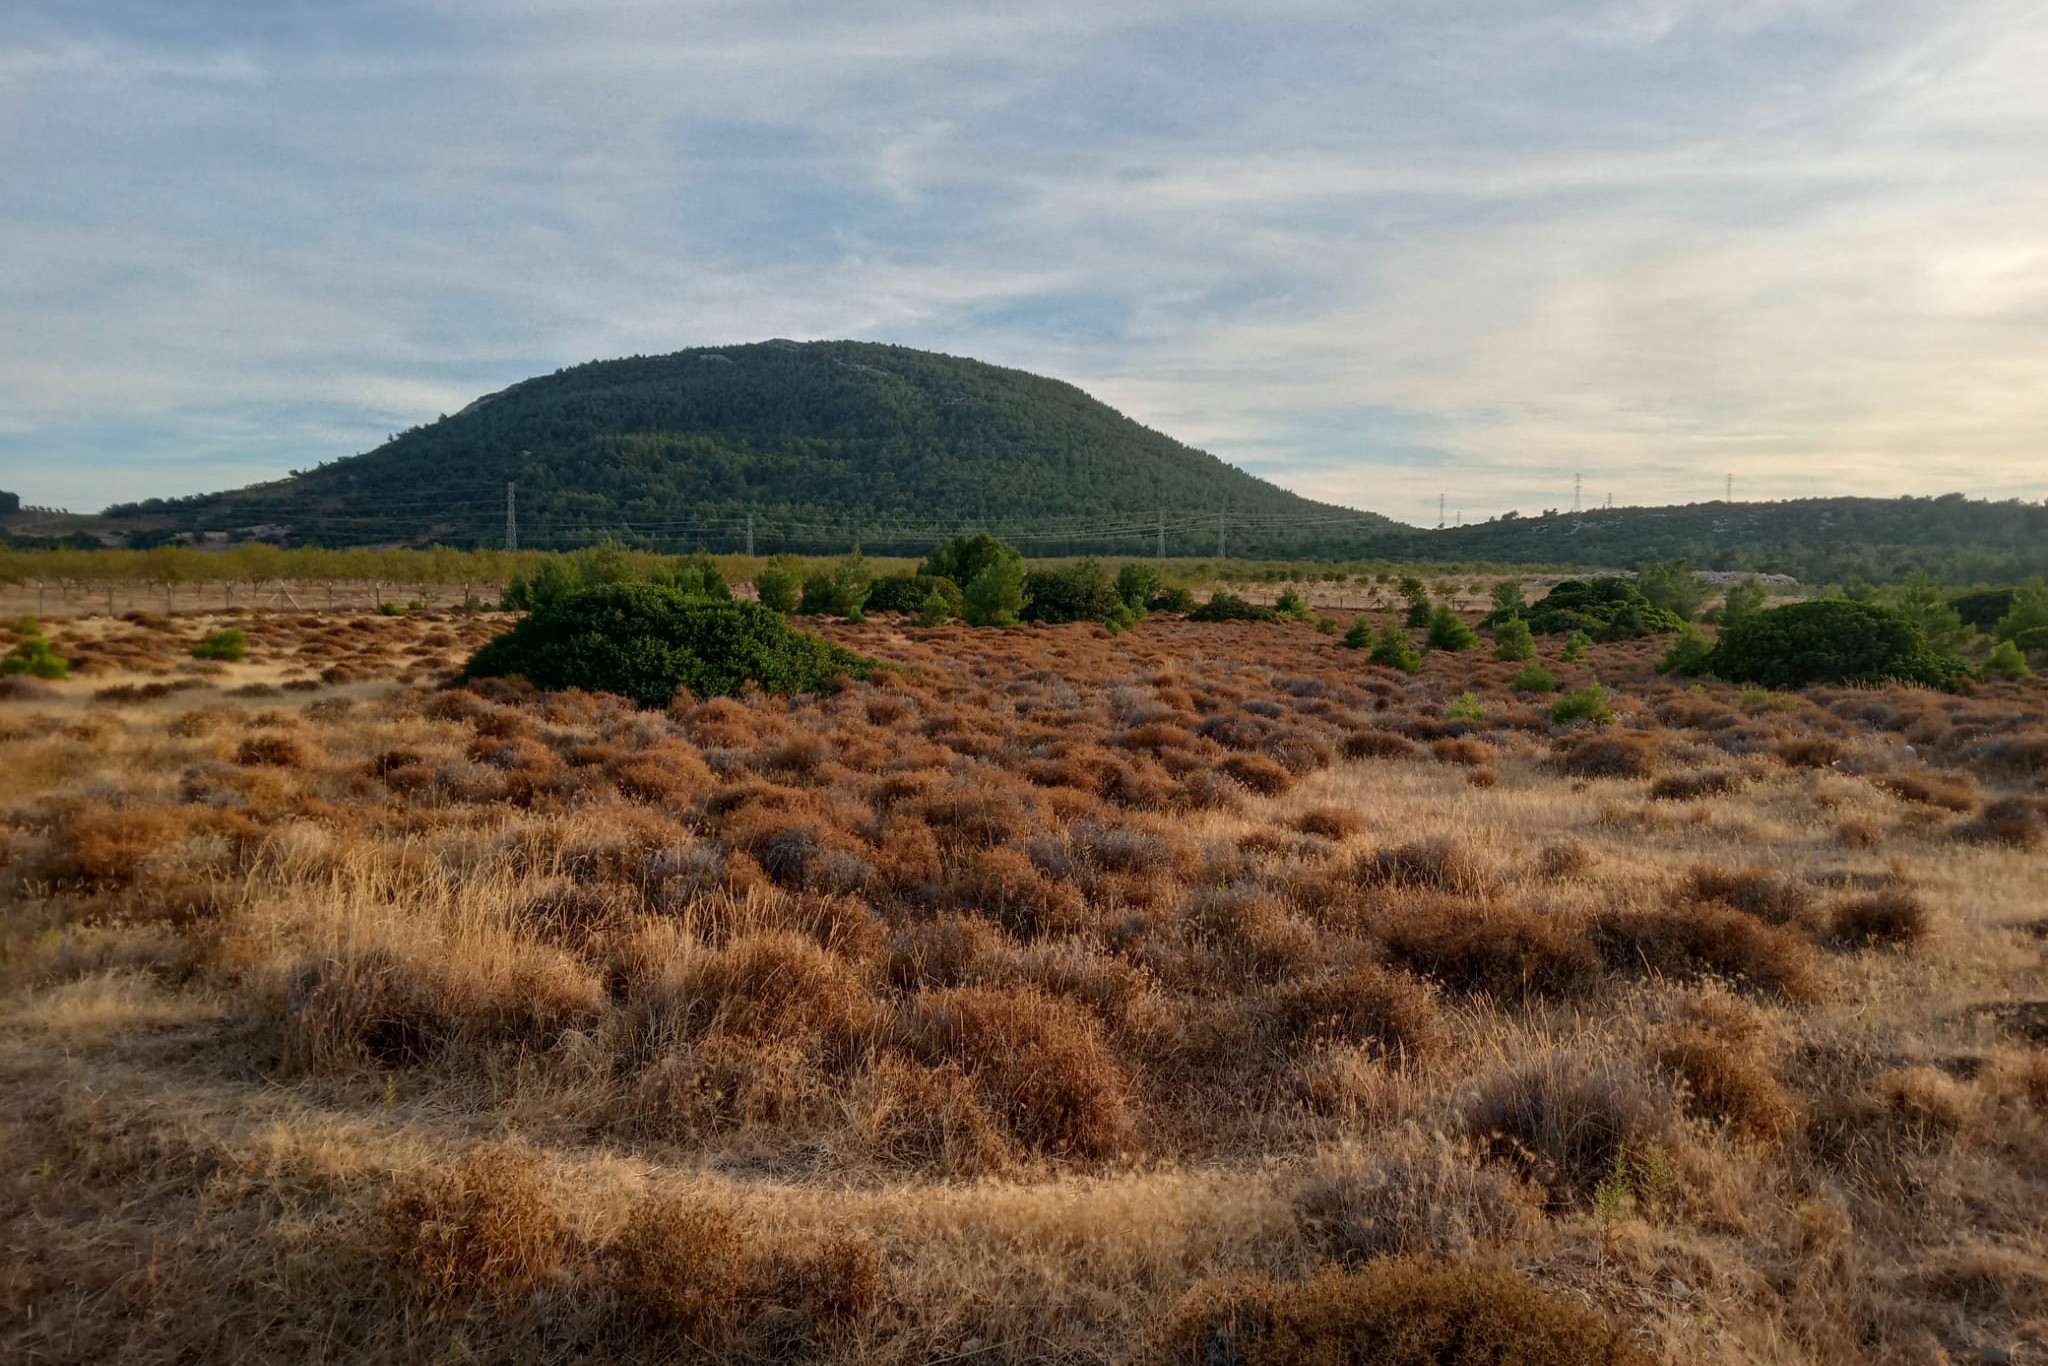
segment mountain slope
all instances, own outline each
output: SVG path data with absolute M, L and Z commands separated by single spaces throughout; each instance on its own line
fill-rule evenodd
M 288 541 L 503 544 L 505 484 L 516 484 L 521 545 L 554 548 L 614 533 L 659 548 L 740 549 L 751 513 L 757 549 L 839 549 L 857 536 L 871 551 L 921 551 L 938 536 L 972 525 L 1006 532 L 1035 554 L 1155 549 L 1163 518 L 1170 554 L 1214 553 L 1218 512 L 1228 507 L 1232 554 L 1340 553 L 1395 523 L 1298 497 L 1124 417 L 1073 386 L 1019 371 L 912 349 L 860 342 L 773 342 L 585 364 L 517 384 L 364 454 L 241 491 L 110 508 L 107 515 L 149 534 L 230 529 Z

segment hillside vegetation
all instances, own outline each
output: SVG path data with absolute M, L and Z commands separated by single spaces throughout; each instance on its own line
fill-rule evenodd
M 560 548 L 616 533 L 655 547 L 742 549 L 750 513 L 759 550 L 841 549 L 858 539 L 872 552 L 922 546 L 962 524 L 991 524 L 1047 555 L 1096 549 L 1155 550 L 1163 515 L 1171 554 L 1214 551 L 1218 512 L 1229 508 L 1241 553 L 1281 553 L 1362 539 L 1392 522 L 1306 500 L 1130 420 L 1071 385 L 1016 370 L 907 348 L 852 342 L 780 342 L 588 363 L 514 385 L 363 454 L 240 491 L 109 508 L 113 521 L 154 533 L 260 528 L 283 541 L 328 543 L 392 541 L 503 545 L 506 482 L 516 483 L 522 545 Z

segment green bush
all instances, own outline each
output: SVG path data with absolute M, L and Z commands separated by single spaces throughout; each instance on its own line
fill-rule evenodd
M 1005 626 L 1017 624 L 1020 613 L 1029 602 L 1025 587 L 1026 576 L 1021 557 L 999 557 L 987 563 L 967 585 L 963 594 L 963 614 L 972 626 Z
M 965 589 L 988 568 L 1000 562 L 1012 562 L 1018 567 L 1021 583 L 1022 555 L 1016 548 L 984 532 L 959 537 L 934 547 L 918 570 L 921 575 L 946 578 Z
M 2032 632 L 2048 630 L 2048 585 L 2037 578 L 2033 583 L 2016 591 L 2008 610 L 1997 622 L 1993 632 L 1998 640 L 2018 640 Z
M 1637 571 L 1636 589 L 1652 607 L 1669 613 L 1680 621 L 1689 621 L 1698 615 L 1709 594 L 1708 587 L 1698 578 L 1691 561 L 1682 558 L 1646 564 Z
M 1928 644 L 1937 651 L 1953 653 L 1961 650 L 1975 639 L 1978 630 L 1964 622 L 1959 612 L 1925 572 L 1916 574 L 1889 596 L 1889 604 L 1920 629 Z
M 1316 630 L 1321 634 L 1331 636 L 1338 635 L 1338 627 L 1335 619 L 1327 616 L 1317 616 L 1313 623 Z
M 1769 597 L 1768 591 L 1753 575 L 1728 587 L 1719 611 L 1719 623 L 1724 626 L 1735 624 L 1767 606 Z
M 1695 627 L 1686 623 L 1664 656 L 1654 665 L 1657 672 L 1691 677 L 1706 673 L 1713 646 L 1706 636 Z
M 1339 643 L 1343 646 L 1354 649 L 1370 648 L 1373 643 L 1373 627 L 1368 617 L 1362 613 L 1355 617 Z
M 935 594 L 945 600 L 947 615 L 959 615 L 964 607 L 964 598 L 960 587 L 952 580 L 939 576 L 919 575 L 888 575 L 875 580 L 863 605 L 865 611 L 871 613 L 891 612 L 909 614 L 921 613 L 928 599 Z
M 1281 616 L 1304 622 L 1311 621 L 1314 616 L 1313 610 L 1307 601 L 1291 586 L 1280 594 L 1274 604 L 1274 611 Z
M 1408 600 L 1404 616 L 1404 625 L 1410 628 L 1422 628 L 1428 625 L 1434 609 L 1426 590 L 1419 581 L 1404 580 L 1404 594 Z M 1411 588 L 1405 587 L 1411 582 L 1415 585 Z
M 1537 692 L 1546 693 L 1556 691 L 1558 685 L 1554 676 L 1538 660 L 1531 658 L 1523 666 L 1508 682 L 1509 689 L 1519 692 Z
M 1226 590 L 1214 591 L 1210 601 L 1188 613 L 1188 620 L 1202 622 L 1251 621 L 1271 622 L 1279 620 L 1278 614 L 1268 607 L 1250 602 Z
M 1675 613 L 1653 606 L 1629 580 L 1611 575 L 1587 580 L 1568 580 L 1555 585 L 1545 598 L 1526 611 L 1530 629 L 1537 635 L 1567 634 L 1579 630 L 1600 641 L 1630 639 L 1663 632 L 1675 632 L 1684 623 Z M 1490 615 L 1485 625 L 1497 626 L 1500 613 Z
M 1994 647 L 1978 671 L 1980 677 L 1997 680 L 2014 681 L 2031 675 L 2031 670 L 2020 647 L 2014 641 L 2000 641 Z
M 780 556 L 772 559 L 757 572 L 754 581 L 758 599 L 764 605 L 785 615 L 795 612 L 799 604 L 803 578 L 799 562 L 793 557 Z
M 1532 659 L 1536 653 L 1533 636 L 1525 620 L 1517 615 L 1501 620 L 1493 629 L 1495 641 L 1494 658 L 1506 661 L 1522 661 Z
M 1196 604 L 1193 594 L 1185 587 L 1169 587 L 1160 589 L 1146 604 L 1148 611 L 1161 611 L 1187 614 L 1195 610 Z
M 1551 712 L 1552 721 L 1557 724 L 1566 724 L 1583 719 L 1602 725 L 1611 724 L 1615 719 L 1604 690 L 1597 681 L 1564 695 L 1554 703 Z
M 2000 588 L 1975 591 L 1952 598 L 1950 602 L 1963 622 L 1981 632 L 1992 632 L 1998 623 L 2011 609 L 2018 590 L 2014 588 Z
M 4 656 L 0 656 L 0 677 L 24 674 L 46 680 L 62 680 L 68 675 L 68 660 L 58 656 L 43 636 L 33 618 L 24 618 L 17 626 L 17 632 L 25 625 L 29 628 L 20 642 Z
M 388 617 L 402 617 L 408 615 L 408 608 L 395 602 L 383 601 L 378 604 L 378 612 Z
M 921 626 L 932 628 L 944 625 L 960 612 L 960 605 L 952 603 L 942 594 L 936 591 L 927 597 L 917 614 L 917 623 Z
M 1120 598 L 1135 611 L 1145 610 L 1161 589 L 1161 576 L 1156 566 L 1140 561 L 1131 561 L 1121 566 L 1117 574 L 1116 587 Z
M 1484 717 L 1484 706 L 1472 691 L 1466 690 L 1446 708 L 1446 718 L 1453 720 L 1478 720 Z
M 1521 580 L 1517 578 L 1498 580 L 1489 591 L 1495 615 L 1504 617 L 1508 615 L 1519 615 L 1526 612 L 1527 605 Z
M 1024 620 L 1049 623 L 1088 621 L 1110 622 L 1124 605 L 1112 580 L 1094 559 L 1085 559 L 1060 571 L 1035 571 L 1026 575 L 1024 585 L 1027 600 L 1020 614 Z
M 484 645 L 466 665 L 465 679 L 520 675 L 542 689 L 578 688 L 623 695 L 646 707 L 664 706 L 683 688 L 700 697 L 732 695 L 751 685 L 772 693 L 816 692 L 838 673 L 865 678 L 876 662 L 791 628 L 775 610 L 755 603 L 698 599 L 650 584 L 616 584 L 581 592 L 534 612 L 511 630 Z
M 207 635 L 192 649 L 191 654 L 194 659 L 240 662 L 246 655 L 246 640 L 244 631 L 238 627 L 227 627 Z
M 684 557 L 672 566 L 656 571 L 649 576 L 649 582 L 692 596 L 720 600 L 730 600 L 733 596 L 728 582 L 714 560 L 707 554 L 699 553 Z
M 1427 643 L 1430 648 L 1452 652 L 1461 652 L 1479 644 L 1478 634 L 1447 604 L 1440 604 L 1432 610 L 1428 624 Z
M 1412 674 L 1420 668 L 1421 660 L 1420 654 L 1404 631 L 1390 624 L 1380 631 L 1369 657 L 1371 663 L 1399 669 Z
M 1573 630 L 1567 638 L 1561 657 L 1568 662 L 1578 662 L 1584 659 L 1591 641 L 1590 637 L 1584 630 Z
M 864 555 L 857 548 L 828 569 L 816 570 L 806 577 L 797 610 L 799 614 L 848 616 L 863 609 L 873 578 L 872 572 Z
M 1773 688 L 1798 688 L 1817 683 L 1870 683 L 1900 681 L 1952 690 L 1965 670 L 1961 661 L 1933 650 L 1917 627 L 1891 607 L 1842 599 L 1822 599 L 1766 609 L 1724 630 L 1706 661 L 1707 670 L 1721 678 Z

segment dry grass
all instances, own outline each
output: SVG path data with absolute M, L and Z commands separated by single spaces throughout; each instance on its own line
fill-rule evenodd
M 1900 689 L 1816 690 L 1798 704 L 1746 707 L 1732 688 L 1677 689 L 1644 644 L 1595 647 L 1620 723 L 1562 730 L 1505 688 L 1512 664 L 1434 653 L 1413 677 L 1372 668 L 1307 627 L 1147 621 L 1134 630 L 826 627 L 893 670 L 819 699 L 742 698 L 643 712 L 604 696 L 442 688 L 439 675 L 502 622 L 253 612 L 48 624 L 81 677 L 0 697 L 0 1080 L 11 1101 L 0 1135 L 0 1356 L 10 1360 L 1356 1360 L 1930 1361 L 2048 1339 L 2048 1027 L 2039 888 L 2048 882 L 2048 687 L 1947 698 Z M 248 662 L 189 671 L 193 633 L 231 619 L 249 634 Z M 1483 716 L 1448 721 L 1444 701 L 1469 690 Z

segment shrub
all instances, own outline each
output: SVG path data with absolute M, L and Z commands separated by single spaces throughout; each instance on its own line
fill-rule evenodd
M 1024 586 L 1027 600 L 1022 610 L 1023 620 L 1051 623 L 1112 620 L 1123 605 L 1110 578 L 1094 559 L 1085 559 L 1065 569 L 1057 571 L 1034 571 L 1026 575 Z
M 1420 1259 L 1387 1257 L 1353 1273 L 1325 1267 L 1298 1284 L 1258 1278 L 1196 1288 L 1172 1309 L 1162 1330 L 1160 1359 L 1175 1366 L 1279 1366 L 1280 1362 L 1327 1366 L 1350 1362 L 1389 1366 L 1467 1366 L 1511 1362 L 1521 1366 L 1622 1366 L 1646 1361 L 1620 1326 L 1576 1298 L 1543 1292 L 1516 1271 L 1479 1263 L 1444 1263 Z
M 1290 587 L 1282 592 L 1275 601 L 1274 610 L 1278 615 L 1305 622 L 1312 620 L 1314 613 L 1308 602 L 1294 589 Z
M 1729 868 L 1701 865 L 1691 869 L 1686 893 L 1695 901 L 1721 902 L 1774 926 L 1782 926 L 1802 920 L 1811 904 L 1812 896 L 1805 888 L 1764 867 Z
M 1724 627 L 1735 625 L 1767 606 L 1769 597 L 1768 591 L 1753 575 L 1727 588 L 1719 613 L 1719 624 Z
M 743 1232 L 731 1215 L 718 1207 L 693 1204 L 677 1197 L 652 1197 L 634 1206 L 619 1237 L 605 1251 L 606 1271 L 628 1309 L 650 1325 L 677 1332 L 688 1339 L 700 1339 L 727 1324 L 747 1286 L 747 1247 Z
M 873 583 L 862 608 L 867 613 L 922 614 L 928 600 L 935 595 L 942 599 L 946 616 L 960 615 L 964 607 L 962 588 L 943 576 L 898 574 L 879 577 Z
M 198 659 L 238 662 L 246 657 L 246 640 L 244 631 L 238 627 L 227 627 L 209 634 L 200 641 L 191 651 L 192 658 Z
M 800 564 L 795 558 L 778 556 L 772 559 L 756 573 L 754 582 L 759 602 L 781 614 L 787 615 L 796 611 L 803 582 Z
M 1022 559 L 1013 554 L 989 561 L 966 585 L 963 591 L 963 614 L 970 624 L 979 627 L 1015 625 L 1030 600 L 1025 588 L 1026 577 Z
M 1614 971 L 1647 971 L 1671 978 L 1717 977 L 1752 989 L 1775 992 L 1793 1000 L 1811 999 L 1818 991 L 1819 979 L 1811 947 L 1794 933 L 1762 923 L 1757 918 L 1719 903 L 1703 903 L 1684 907 L 1636 912 L 1616 911 L 1603 914 L 1594 924 L 1594 941 Z
M 1188 620 L 1203 622 L 1249 621 L 1276 622 L 1280 616 L 1270 608 L 1252 603 L 1226 590 L 1214 591 L 1210 601 L 1188 613 Z
M 719 600 L 730 600 L 733 596 L 729 583 L 710 555 L 700 552 L 679 559 L 667 568 L 658 570 L 649 575 L 648 581 L 688 596 Z
M 1538 660 L 1530 657 L 1508 683 L 1508 688 L 1518 692 L 1554 692 L 1558 686 L 1555 676 Z
M 813 571 L 803 582 L 802 596 L 797 609 L 800 614 L 849 616 L 862 610 L 872 582 L 872 575 L 865 558 L 857 548 L 830 568 Z
M 1879 683 L 1893 680 L 1952 690 L 1965 670 L 1960 660 L 1934 652 L 1918 628 L 1893 609 L 1876 604 L 1826 598 L 1763 610 L 1723 632 L 1705 663 L 1717 677 L 1775 688 L 1797 688 L 1816 683 Z
M 1161 576 L 1156 566 L 1140 561 L 1130 561 L 1121 566 L 1116 577 L 1116 591 L 1123 602 L 1134 611 L 1145 611 L 1161 590 Z
M 2013 681 L 2030 676 L 2032 672 L 2021 649 L 2014 641 L 2004 640 L 1995 645 L 1979 669 L 1979 676 L 1986 679 L 2006 681 Z
M 1652 776 L 1656 770 L 1660 755 L 1659 748 L 1653 740 L 1642 736 L 1604 733 L 1587 733 L 1560 742 L 1556 756 L 1557 765 L 1567 773 L 1586 778 L 1638 778 Z
M 1687 622 L 1664 655 L 1655 665 L 1656 672 L 1690 677 L 1706 673 L 1712 644 L 1703 633 Z
M 1994 631 L 1999 620 L 2009 612 L 2018 592 L 2015 587 L 1975 591 L 1952 598 L 1950 603 L 1963 623 L 1984 632 Z
M 62 680 L 68 675 L 69 662 L 56 654 L 44 637 L 39 634 L 28 634 L 9 652 L 0 658 L 0 677 L 26 675 L 47 680 Z
M 1535 650 L 1533 636 L 1525 620 L 1518 615 L 1501 620 L 1493 629 L 1495 641 L 1494 658 L 1506 661 L 1533 661 Z
M 1683 1020 L 1664 1030 L 1655 1050 L 1658 1063 L 1681 1084 L 1686 1111 L 1767 1143 L 1783 1138 L 1797 1119 L 1795 1106 L 1760 1052 L 1754 1020 L 1734 1012 L 1732 1002 L 1715 1012 L 1699 1012 L 1706 1017 Z
M 2006 613 L 1998 619 L 1993 631 L 1998 640 L 2024 642 L 2030 638 L 2040 640 L 2042 632 L 2048 632 L 2048 584 L 2037 578 L 2031 584 L 2017 590 Z
M 1684 623 L 1697 616 L 1708 595 L 1708 590 L 1697 576 L 1690 561 L 1682 558 L 1643 565 L 1637 575 L 1637 588 L 1653 607 L 1669 612 Z
M 1913 943 L 1926 935 L 1932 919 L 1930 910 L 1921 899 L 1909 891 L 1894 888 L 1847 900 L 1836 907 L 1832 919 L 1832 933 L 1837 940 L 1853 944 L 1871 943 L 1901 945 Z
M 1021 582 L 1023 564 L 1022 555 L 1016 548 L 987 533 L 983 532 L 961 536 L 935 547 L 928 555 L 918 571 L 922 575 L 945 578 L 966 588 L 991 566 L 1007 563 L 1015 566 Z
M 538 687 L 619 693 L 646 707 L 664 706 L 683 688 L 700 697 L 733 695 L 750 684 L 772 693 L 817 692 L 839 673 L 864 678 L 875 662 L 790 628 L 778 612 L 750 602 L 694 600 L 652 585 L 620 584 L 575 594 L 550 608 L 539 609 L 508 632 L 487 643 L 469 660 L 463 678 L 522 676 Z
M 1476 633 L 1449 605 L 1439 605 L 1433 609 L 1429 619 L 1426 641 L 1430 648 L 1460 653 L 1477 645 L 1480 641 Z
M 1613 724 L 1615 717 L 1607 702 L 1607 695 L 1599 683 L 1595 682 L 1564 695 L 1551 708 L 1551 718 L 1554 724 L 1569 724 L 1580 719 L 1589 720 L 1598 725 Z
M 1458 992 L 1484 994 L 1509 1004 L 1531 997 L 1564 998 L 1589 992 L 1599 983 L 1602 964 L 1581 927 L 1540 911 L 1446 898 L 1420 905 L 1389 919 L 1382 932 L 1389 953 L 1398 961 Z
M 1466 689 L 1446 709 L 1446 717 L 1451 720 L 1478 720 L 1484 717 L 1484 707 L 1475 694 Z
M 1410 1130 L 1363 1153 L 1338 1153 L 1325 1158 L 1296 1192 L 1294 1206 L 1298 1224 L 1312 1245 L 1353 1264 L 1390 1256 L 1426 1254 L 1445 1257 L 1467 1257 L 1484 1250 L 1519 1243 L 1542 1229 L 1541 1193 L 1496 1166 L 1480 1164 L 1468 1143 L 1456 1143 Z
M 1171 587 L 1162 589 L 1146 603 L 1148 611 L 1160 611 L 1175 612 L 1184 614 L 1192 612 L 1196 606 L 1192 593 L 1184 587 Z
M 1354 618 L 1350 626 L 1343 635 L 1339 643 L 1345 647 L 1353 649 L 1366 649 L 1372 647 L 1374 634 L 1370 620 L 1366 615 L 1360 614 Z
M 1584 659 L 1592 638 L 1583 630 L 1575 630 L 1568 635 L 1562 656 L 1566 662 L 1578 662 Z
M 1420 667 L 1421 661 L 1420 654 L 1404 631 L 1390 624 L 1380 631 L 1369 657 L 1369 662 L 1414 674 Z
M 1448 1038 L 1433 991 L 1417 977 L 1373 964 L 1364 964 L 1342 971 L 1294 982 L 1280 993 L 1277 1005 L 1282 1024 L 1293 1041 L 1373 1046 L 1395 1059 L 1416 1061 L 1436 1053 Z
M 1428 625 L 1434 609 L 1426 590 L 1418 580 L 1404 580 L 1403 592 L 1408 602 L 1404 614 L 1404 625 L 1410 628 L 1422 628 Z
M 952 603 L 941 593 L 935 591 L 927 597 L 917 614 L 917 624 L 929 628 L 944 626 L 958 611 L 958 604 Z
M 429 1168 L 400 1179 L 389 1192 L 382 1213 L 388 1248 L 406 1288 L 429 1302 L 453 1298 L 470 1291 L 511 1292 L 538 1286 L 559 1267 L 564 1233 L 539 1180 L 537 1156 L 510 1144 L 485 1144 L 471 1149 L 451 1169 Z
M 1464 896 L 1481 896 L 1493 889 L 1494 879 L 1456 843 L 1442 838 L 1416 842 L 1376 852 L 1358 865 L 1356 876 L 1366 886 L 1422 889 Z
M 1598 640 L 1622 640 L 1678 630 L 1683 623 L 1676 614 L 1652 605 L 1631 581 L 1613 575 L 1586 580 L 1568 580 L 1555 585 L 1542 601 L 1525 610 L 1529 626 L 1536 635 L 1549 635 L 1582 632 Z M 1488 624 L 1497 624 L 1492 616 Z

